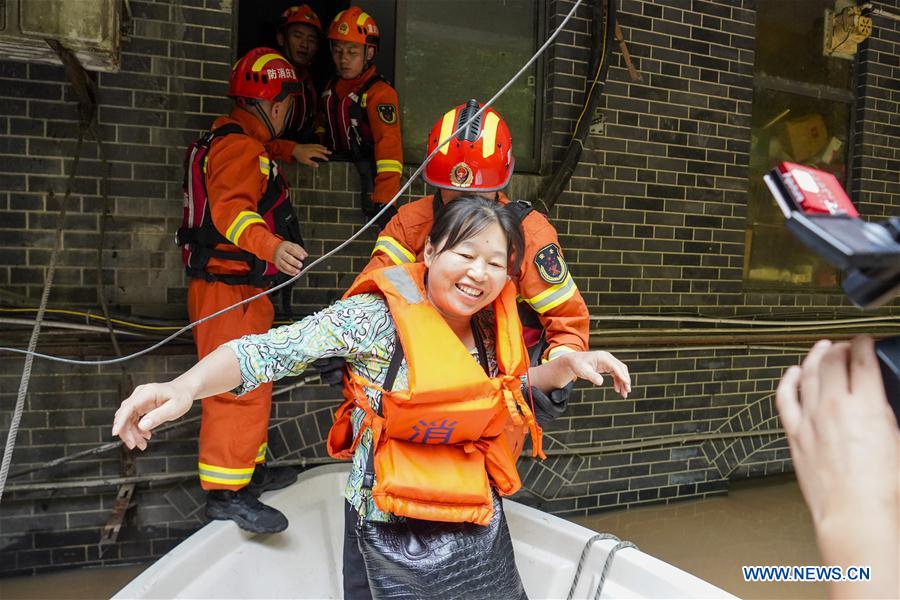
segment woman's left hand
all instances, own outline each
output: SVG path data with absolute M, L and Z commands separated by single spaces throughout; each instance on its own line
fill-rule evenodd
M 616 358 L 611 353 L 604 351 L 589 351 L 587 352 L 575 352 L 566 354 L 556 360 L 564 359 L 572 373 L 572 376 L 589 381 L 599 386 L 603 383 L 603 373 L 611 374 L 613 378 L 613 387 L 623 398 L 627 398 L 628 394 L 631 390 L 631 381 L 627 366 Z

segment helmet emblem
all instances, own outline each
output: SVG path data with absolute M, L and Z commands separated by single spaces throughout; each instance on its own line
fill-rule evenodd
M 473 181 L 473 174 L 471 168 L 464 162 L 459 162 L 451 169 L 450 178 L 452 185 L 459 187 L 469 187 Z
M 338 33 L 342 35 L 345 35 L 349 33 L 349 25 L 345 22 L 341 22 L 338 26 Z

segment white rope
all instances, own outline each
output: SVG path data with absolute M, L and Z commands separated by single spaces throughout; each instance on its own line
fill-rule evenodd
M 583 548 L 568 595 L 566 600 L 573 600 L 576 588 L 580 580 L 581 574 L 589 551 L 596 542 L 610 539 L 618 543 L 621 541 L 618 537 L 610 533 L 599 533 L 588 539 Z
M 103 360 L 78 360 L 34 352 L 32 347 L 26 350 L 0 346 L 0 352 L 5 351 L 73 365 L 107 365 L 128 361 L 153 351 L 200 324 L 242 305 L 247 304 L 291 284 L 307 273 L 312 268 L 341 250 L 355 240 L 384 214 L 412 184 L 437 152 L 442 147 L 480 117 L 544 52 L 567 24 L 583 0 L 576 0 L 572 8 L 560 24 L 536 52 L 505 85 L 500 88 L 481 108 L 456 130 L 438 144 L 389 202 L 361 228 L 343 242 L 306 266 L 296 275 L 280 284 L 244 300 L 191 323 L 159 342 L 143 350 L 125 356 Z

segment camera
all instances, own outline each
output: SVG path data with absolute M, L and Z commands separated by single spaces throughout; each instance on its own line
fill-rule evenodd
M 832 174 L 799 164 L 784 162 L 768 172 L 763 179 L 785 217 L 787 229 L 807 247 L 843 273 L 842 288 L 853 303 L 861 309 L 877 308 L 892 299 L 900 290 L 900 217 L 892 217 L 880 223 L 868 223 L 862 220 L 838 181 Z M 900 425 L 900 336 L 880 340 L 875 344 L 886 395 Z

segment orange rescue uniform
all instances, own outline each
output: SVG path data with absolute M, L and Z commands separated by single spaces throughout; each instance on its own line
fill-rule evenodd
M 563 258 L 556 231 L 543 214 L 533 209 L 521 222 L 526 246 L 517 285 L 520 299 L 537 317 L 544 330 L 548 346 L 543 356 L 547 361 L 569 351 L 584 351 L 588 350 L 589 322 L 588 310 Z M 434 222 L 434 196 L 427 196 L 401 207 L 396 215 L 379 235 L 370 261 L 356 281 L 376 268 L 422 260 L 425 244 Z M 510 201 L 503 193 L 498 193 L 499 201 L 505 205 Z M 530 339 L 526 331 L 526 344 L 531 348 L 538 339 Z
M 323 124 L 325 144 L 338 153 L 352 152 L 351 139 L 351 129 L 355 103 L 361 109 L 362 121 L 357 125 L 364 151 L 372 151 L 372 156 L 361 157 L 351 156 L 354 161 L 365 158 L 374 160 L 375 172 L 372 200 L 377 204 L 384 204 L 391 200 L 399 189 L 403 165 L 402 141 L 399 114 L 398 96 L 396 90 L 381 78 L 368 85 L 372 79 L 378 77 L 374 64 L 353 80 L 338 79 L 331 81 L 322 95 Z
M 271 232 L 256 208 L 266 189 L 271 169 L 278 169 L 277 164 L 264 145 L 270 136 L 265 126 L 244 109 L 236 108 L 229 115 L 218 118 L 213 125 L 213 130 L 230 123 L 238 124 L 247 135 L 235 134 L 216 139 L 211 146 L 206 163 L 206 181 L 209 209 L 215 228 L 232 243 L 219 245 L 216 250 L 244 250 L 273 263 L 275 252 L 283 238 Z M 239 490 L 249 483 L 256 464 L 265 461 L 272 386 L 269 382 L 238 398 L 229 392 L 203 399 L 199 455 L 199 473 L 202 488 Z M 264 333 L 272 327 L 275 309 L 268 297 L 263 297 L 198 325 L 193 330 L 199 358 L 203 358 L 224 343 L 248 334 Z M 188 313 L 191 320 L 195 321 L 262 291 L 259 287 L 212 282 L 191 278 L 188 290 Z M 246 273 L 249 268 L 246 262 L 210 258 L 207 270 L 214 274 L 235 275 Z M 288 153 L 277 158 L 291 160 Z

